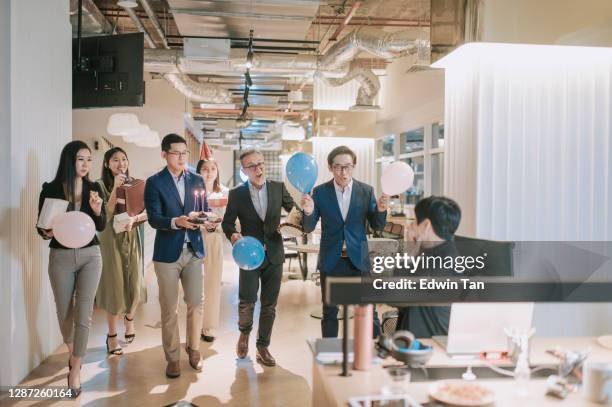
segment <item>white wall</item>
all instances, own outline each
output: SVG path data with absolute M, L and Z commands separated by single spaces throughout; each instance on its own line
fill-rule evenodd
M 161 149 L 139 147 L 132 143 L 126 143 L 119 137 L 112 137 L 106 131 L 108 119 L 113 113 L 133 113 L 137 115 L 141 123 L 146 124 L 153 130 L 159 132 L 160 139 L 169 133 L 175 133 L 184 136 L 184 127 L 183 116 L 185 109 L 185 98 L 163 79 L 151 79 L 146 77 L 145 103 L 143 107 L 80 109 L 73 110 L 72 118 L 73 138 L 85 141 L 93 148 L 93 140 L 106 136 L 112 143 L 125 149 L 130 160 L 130 175 L 139 178 L 145 178 L 162 168 L 164 164 L 160 155 Z M 93 181 L 100 177 L 104 151 L 94 151 L 94 160 L 90 177 Z
M 2 66 L 0 73 L 0 123 L 3 144 L 1 165 L 3 194 L 0 200 L 0 213 L 2 236 L 0 245 L 1 273 L 0 297 L 2 301 L 0 316 L 3 355 L 0 367 L 0 385 L 14 385 L 61 344 L 53 297 L 47 275 L 48 246 L 35 232 L 38 198 L 42 182 L 50 180 L 54 176 L 60 151 L 64 144 L 71 140 L 71 28 L 69 24 L 68 2 L 44 2 L 33 0 L 3 0 L 0 4 L 0 59 Z
M 555 44 L 565 35 L 590 27 L 597 27 L 612 23 L 612 3 L 608 0 L 511 0 L 485 0 L 483 11 L 483 42 L 503 42 L 537 44 Z
M 397 134 L 432 123 L 442 121 L 444 112 L 444 74 L 439 70 L 435 70 L 412 73 L 406 73 L 413 62 L 414 57 L 408 56 L 395 60 L 387 66 L 387 75 L 381 78 L 381 92 L 379 97 L 381 108 L 377 115 L 376 134 L 379 137 L 390 134 Z
M 332 137 L 356 137 L 371 138 L 375 137 L 376 111 L 340 111 L 322 110 L 317 112 L 320 129 L 318 136 L 323 137 L 327 137 L 326 132 L 326 124 L 333 125 L 332 119 L 336 121 L 337 129 L 327 128 L 333 131 Z
M 212 149 L 214 159 L 218 162 L 219 166 L 220 179 L 222 183 L 228 186 L 227 180 L 233 177 L 233 172 L 234 168 L 233 164 L 234 156 L 234 150 L 228 150 Z
M 11 119 L 10 102 L 11 94 L 10 77 L 10 42 L 11 38 L 10 33 L 11 28 L 10 17 L 10 0 L 0 0 L 0 62 L 0 99 L 0 141 L 5 145 L 10 142 Z M 11 326 L 12 320 L 11 309 L 10 280 L 12 274 L 10 268 L 10 257 L 3 254 L 10 253 L 10 229 L 0 228 L 0 266 L 0 277 L 4 283 L 0 288 L 0 323 L 5 327 Z M 10 191 L 10 164 L 10 148 L 2 148 L 0 152 L 0 160 L 6 176 L 0 177 L 0 191 Z M 8 358 L 0 369 L 0 385 L 12 384 L 11 371 L 12 359 Z M 10 349 L 12 341 L 10 332 L 3 332 L 0 336 L 0 349 Z M 2 193 L 0 197 L 0 209 L 4 212 L 10 208 L 10 194 Z

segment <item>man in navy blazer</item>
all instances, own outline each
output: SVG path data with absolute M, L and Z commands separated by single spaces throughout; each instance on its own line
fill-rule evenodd
M 373 187 L 353 179 L 352 173 L 356 164 L 356 154 L 346 146 L 339 146 L 330 152 L 327 159 L 330 170 L 333 174 L 333 179 L 314 188 L 312 197 L 304 193 L 301 203 L 304 212 L 303 221 L 304 232 L 308 233 L 314 230 L 320 217 L 322 237 L 321 238 L 318 265 L 321 275 L 321 287 L 324 298 L 325 276 L 342 277 L 368 275 L 371 267 L 368 252 L 368 245 L 366 233 L 366 220 L 374 230 L 382 230 L 386 222 L 386 211 L 389 198 L 384 194 L 376 201 Z M 323 337 L 338 337 L 338 307 L 324 304 L 321 324 Z M 378 336 L 380 332 L 380 323 L 375 312 L 374 335 Z
M 178 325 L 178 283 L 181 282 L 187 307 L 187 319 L 186 348 L 191 367 L 201 371 L 202 365 L 199 344 L 202 316 L 203 293 L 202 259 L 205 255 L 200 226 L 191 221 L 190 213 L 196 211 L 209 211 L 205 195 L 199 193 L 206 189 L 202 177 L 188 171 L 186 167 L 189 155 L 185 139 L 175 134 L 168 134 L 162 141 L 162 157 L 168 164 L 163 170 L 147 179 L 145 190 L 145 204 L 149 224 L 156 230 L 153 257 L 155 271 L 158 281 L 162 328 L 162 341 L 167 364 L 166 377 L 174 378 L 180 376 L 180 339 Z

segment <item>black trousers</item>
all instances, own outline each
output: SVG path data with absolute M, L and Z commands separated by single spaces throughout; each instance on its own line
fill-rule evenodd
M 338 306 L 334 305 L 327 305 L 323 303 L 323 308 L 321 324 L 322 333 L 322 337 L 338 337 L 339 326 L 338 321 Z M 333 270 L 333 274 L 326 274 L 330 277 L 350 277 L 361 276 L 362 272 L 353 265 L 349 258 L 341 258 L 334 268 Z M 381 325 L 375 306 L 374 309 L 373 334 L 374 338 L 380 335 L 381 331 Z M 322 272 L 320 274 L 322 298 L 322 302 L 325 296 L 325 283 L 326 273 Z
M 248 270 L 240 269 L 239 274 L 239 319 L 238 323 L 240 332 L 247 334 L 252 330 L 253 324 L 253 315 L 260 283 L 261 279 L 261 296 L 260 294 L 261 305 L 259 319 L 257 346 L 267 347 L 270 343 L 271 334 L 276 314 L 276 306 L 281 284 L 282 272 L 282 264 L 271 264 L 266 256 L 262 266 L 254 270 Z

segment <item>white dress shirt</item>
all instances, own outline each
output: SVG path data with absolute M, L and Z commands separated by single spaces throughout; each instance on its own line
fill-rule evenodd
M 175 176 L 175 175 L 171 173 L 174 183 L 176 187 L 182 204 L 184 205 L 185 197 L 185 175 L 183 170 L 179 176 Z M 177 218 L 171 218 L 171 229 L 180 229 L 176 225 Z M 187 233 L 185 233 L 185 239 L 184 241 L 186 245 L 190 240 Z
M 353 182 L 352 178 L 347 186 L 343 188 L 336 183 L 334 178 L 334 186 L 339 207 L 342 215 L 342 218 L 345 222 L 346 220 L 349 209 L 351 197 Z M 342 249 L 346 251 L 346 240 L 343 241 Z
M 251 198 L 256 211 L 262 221 L 264 221 L 267 209 L 268 202 L 267 197 L 267 183 L 264 183 L 262 187 L 258 189 L 249 182 L 248 181 L 248 185 Z
M 345 222 L 349 209 L 351 196 L 353 183 L 352 179 L 347 186 L 343 188 L 337 184 L 334 179 L 334 185 L 338 202 L 339 207 L 342 215 L 342 218 Z

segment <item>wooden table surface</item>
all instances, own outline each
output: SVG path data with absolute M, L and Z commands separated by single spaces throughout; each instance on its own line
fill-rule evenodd
M 336 406 L 346 406 L 350 397 L 379 394 L 383 385 L 388 384 L 390 380 L 382 365 L 375 365 L 368 371 L 351 371 L 351 377 L 340 377 L 341 366 L 333 365 L 320 365 L 313 359 L 313 407 Z M 529 396 L 525 398 L 516 397 L 513 379 L 478 379 L 477 382 L 495 391 L 496 400 L 493 406 L 500 407 L 545 407 L 552 406 L 569 407 L 594 407 L 602 405 L 590 402 L 583 398 L 580 392 L 571 393 L 566 399 L 561 400 L 545 395 L 546 387 L 545 378 L 531 378 L 529 385 Z M 588 360 L 612 363 L 612 351 L 597 344 L 595 337 L 560 337 L 556 338 L 534 337 L 532 341 L 531 362 L 532 366 L 551 364 L 557 363 L 557 359 L 544 351 L 558 346 L 571 350 L 591 349 Z M 427 364 L 428 367 L 437 367 L 466 366 L 466 361 L 451 359 L 438 344 L 430 340 L 423 340 L 424 343 L 434 346 L 434 355 Z M 425 403 L 431 400 L 428 395 L 428 388 L 433 382 L 411 382 L 406 385 L 409 394 L 419 403 Z M 484 365 L 480 360 L 469 361 L 474 366 Z M 392 364 L 392 359 L 384 361 L 387 364 Z

